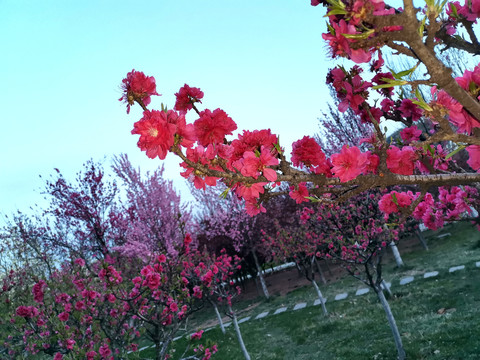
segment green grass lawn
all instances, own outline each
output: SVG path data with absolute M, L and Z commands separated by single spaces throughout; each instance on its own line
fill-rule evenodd
M 408 359 L 480 359 L 480 270 L 474 263 L 480 260 L 480 232 L 467 223 L 450 225 L 438 232 L 426 232 L 430 249 L 428 252 L 421 250 L 402 255 L 406 266 L 399 269 L 392 263 L 385 265 L 384 278 L 392 283 L 393 296 L 389 300 L 400 331 Z M 322 287 L 323 295 L 330 299 L 327 304 L 330 315 L 325 319 L 319 306 L 292 311 L 292 305 L 304 300 L 311 305 L 315 297 L 312 287 L 298 289 L 283 297 L 277 296 L 266 302 L 261 298 L 236 304 L 235 308 L 241 313 L 240 317 L 258 314 L 269 309 L 271 313 L 280 306 L 290 306 L 287 312 L 257 320 L 251 320 L 240 325 L 246 346 L 253 359 L 396 359 L 396 352 L 393 340 L 383 309 L 372 292 L 362 296 L 354 296 L 354 290 L 365 286 L 357 280 L 347 277 L 337 282 Z M 219 350 L 215 359 L 243 359 L 232 326 L 227 329 L 227 334 L 223 335 L 218 327 L 206 332 L 203 337 L 218 343 Z M 197 315 L 187 332 L 193 332 L 199 324 L 214 316 L 212 311 L 207 309 Z M 398 280 L 407 275 L 415 276 L 415 281 L 401 287 Z M 423 280 L 423 272 L 439 270 L 439 276 Z M 332 301 L 335 295 L 345 291 L 350 295 L 346 300 Z M 466 269 L 448 274 L 448 268 L 456 265 L 466 265 Z M 173 344 L 180 354 L 187 343 L 182 339 Z M 141 353 L 142 358 L 154 357 L 149 349 Z M 437 238 L 438 234 L 450 232 L 452 236 Z

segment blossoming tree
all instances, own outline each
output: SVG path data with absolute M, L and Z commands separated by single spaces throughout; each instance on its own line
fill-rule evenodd
M 176 247 L 181 246 L 186 233 L 192 230 L 192 223 L 189 209 L 181 203 L 180 195 L 176 192 L 171 181 L 163 178 L 163 168 L 159 168 L 151 173 L 142 174 L 139 168 L 135 169 L 125 154 L 114 158 L 113 171 L 122 181 L 126 194 L 126 198 L 115 210 L 123 216 L 116 216 L 115 226 L 122 235 L 116 245 L 115 250 L 125 255 L 147 259 L 149 253 L 161 252 L 174 254 Z
M 216 252 L 225 248 L 230 255 L 236 255 L 242 258 L 242 272 L 247 273 L 254 277 L 255 281 L 259 280 L 264 295 L 268 300 L 269 296 L 268 289 L 263 275 L 260 261 L 264 259 L 263 247 L 258 226 L 258 218 L 253 218 L 246 214 L 244 201 L 237 198 L 232 194 L 226 194 L 226 200 L 217 189 L 208 188 L 205 192 L 197 189 L 192 189 L 192 193 L 196 198 L 200 209 L 197 215 L 197 238 L 199 242 L 199 246 L 207 246 L 210 252 Z
M 266 245 L 271 251 L 272 258 L 280 262 L 293 261 L 306 279 L 311 283 L 315 290 L 323 310 L 324 315 L 327 316 L 328 312 L 325 305 L 326 299 L 323 295 L 315 279 L 315 266 L 319 264 L 316 263 L 317 253 L 317 249 L 322 245 L 318 243 L 319 237 L 313 237 L 310 233 L 306 233 L 297 227 L 286 229 L 279 226 L 276 232 L 273 236 L 264 232 L 264 239 L 262 239 Z

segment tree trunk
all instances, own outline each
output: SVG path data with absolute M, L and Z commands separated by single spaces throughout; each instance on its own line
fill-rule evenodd
M 255 250 L 256 249 L 252 249 L 252 253 L 256 267 L 259 280 L 260 280 L 261 285 L 264 295 L 268 301 L 269 298 L 269 294 L 267 286 L 260 266 L 258 260 Z
M 398 267 L 400 267 L 404 266 L 404 264 L 398 249 L 394 241 L 391 241 L 391 242 L 389 245 L 391 249 Z
M 314 260 L 318 271 L 320 275 L 320 277 L 322 281 L 322 283 L 326 285 L 327 284 L 324 274 L 318 261 L 316 257 L 315 260 Z
M 387 317 L 394 339 L 398 355 L 398 360 L 406 360 L 406 354 L 404 349 L 399 331 L 389 305 L 385 297 L 381 288 L 374 288 L 375 291 L 383 307 Z
M 164 360 L 166 355 L 167 355 L 168 347 L 170 343 L 170 341 L 165 341 L 165 342 L 157 344 L 158 347 L 160 348 L 159 351 L 157 349 L 157 355 L 156 360 Z
M 392 296 L 392 293 L 390 289 L 387 285 L 385 281 L 386 280 L 382 280 L 380 285 L 382 286 L 380 287 L 390 295 L 388 296 Z
M 325 305 L 325 299 L 324 299 L 320 289 L 315 281 L 316 280 L 311 280 L 312 284 L 314 287 L 317 293 L 317 295 L 321 303 L 324 315 L 327 316 L 328 314 L 328 312 Z
M 225 334 L 226 333 L 222 318 L 218 309 L 218 307 L 216 303 L 212 301 L 211 302 L 212 306 L 213 305 L 217 318 L 219 322 L 220 327 L 223 334 Z
M 232 317 L 232 320 L 239 344 L 243 354 L 245 358 L 245 360 L 251 360 L 250 356 L 246 348 L 241 334 L 236 315 L 232 308 L 230 304 L 228 304 L 228 309 Z
M 429 249 L 425 239 L 421 231 L 417 228 L 415 232 L 416 236 L 419 240 L 422 245 L 427 252 Z

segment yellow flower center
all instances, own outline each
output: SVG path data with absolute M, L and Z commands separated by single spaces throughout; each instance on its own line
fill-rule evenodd
M 158 130 L 155 128 L 150 128 L 148 132 L 150 136 L 155 137 L 157 137 L 158 133 Z

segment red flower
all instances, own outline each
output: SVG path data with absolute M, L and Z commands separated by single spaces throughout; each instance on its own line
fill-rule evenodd
M 226 135 L 230 135 L 233 131 L 237 129 L 237 126 L 233 120 L 221 109 L 217 109 L 212 112 L 208 109 L 200 112 L 200 118 L 194 122 L 194 130 L 199 144 L 203 146 L 207 146 L 210 144 L 222 144 Z
M 206 149 L 200 145 L 198 147 L 192 148 L 187 149 L 186 153 L 186 157 L 190 160 L 195 163 L 199 163 L 215 170 L 223 171 L 221 167 L 215 166 L 208 166 L 215 157 L 216 153 L 212 145 L 209 145 Z M 187 169 L 182 173 L 180 175 L 188 179 L 194 183 L 195 188 L 200 189 L 205 189 L 205 185 L 214 186 L 216 185 L 217 178 L 215 177 L 206 176 L 201 172 L 189 166 L 184 162 L 179 165 Z
M 84 259 L 80 258 L 76 258 L 78 259 L 75 259 L 74 263 L 80 266 L 81 267 L 85 266 L 85 262 Z
M 18 306 L 16 310 L 16 315 L 20 317 L 29 318 L 27 317 L 32 317 L 32 311 L 31 307 L 23 306 Z
M 203 298 L 202 297 L 202 288 L 201 290 L 200 286 L 196 285 L 195 287 L 194 285 L 193 292 L 194 290 L 193 296 L 199 299 Z
M 154 110 L 152 111 L 144 111 L 143 118 L 134 124 L 134 128 L 131 133 L 140 135 L 137 145 L 142 151 L 146 151 L 147 156 L 152 159 L 158 156 L 161 160 L 165 159 L 167 153 L 174 143 L 174 137 L 176 130 L 175 124 L 169 123 L 167 120 L 167 112 Z
M 107 344 L 103 344 L 99 349 L 99 352 L 103 359 L 105 359 L 109 356 L 111 355 L 111 351 L 108 345 Z
M 187 247 L 191 244 L 193 240 L 190 233 L 187 233 L 184 239 L 184 246 Z
M 465 110 L 461 104 L 457 101 L 451 97 L 443 89 L 437 92 L 435 86 L 432 90 L 432 94 L 436 93 L 437 100 L 433 102 L 433 104 L 441 106 L 449 110 L 449 119 L 454 125 L 458 127 L 457 132 L 471 134 L 473 129 L 473 128 L 480 127 L 480 122 L 478 121 L 468 113 Z
M 147 274 L 146 280 L 147 286 L 152 290 L 153 290 L 157 289 L 160 285 L 161 281 L 161 277 L 160 274 L 153 272 L 148 275 Z
M 199 88 L 193 87 L 188 86 L 190 85 L 185 84 L 179 91 L 178 93 L 175 93 L 176 98 L 176 102 L 174 108 L 176 110 L 182 113 L 186 113 L 187 111 L 192 109 L 195 102 L 202 102 L 199 100 L 203 98 L 204 94 Z
M 421 108 L 412 102 L 412 100 L 408 99 L 403 99 L 401 104 L 398 108 L 402 115 L 403 116 L 407 118 L 411 118 L 412 121 L 416 121 L 420 119 L 422 115 L 423 112 Z
M 344 80 L 342 90 L 343 88 L 342 95 L 343 100 L 341 102 L 338 106 L 339 111 L 344 112 L 349 108 L 350 108 L 357 113 L 360 107 L 365 101 L 365 91 L 371 84 L 371 83 L 363 81 L 359 75 L 355 75 L 350 81 L 345 81 Z
M 458 127 L 457 132 L 471 134 L 474 128 L 480 128 L 480 122 L 478 121 L 472 116 L 461 106 L 461 111 L 455 111 L 452 109 L 449 114 L 449 119 L 454 125 Z
M 291 159 L 294 166 L 299 166 L 302 164 L 307 167 L 314 166 L 319 166 L 324 165 L 326 160 L 325 155 L 322 151 L 320 145 L 312 138 L 308 136 L 304 136 L 302 139 L 297 141 L 292 144 L 292 157 Z
M 181 139 L 180 145 L 190 148 L 194 144 L 196 139 L 195 136 L 193 124 L 186 124 L 186 120 L 184 115 L 180 115 L 176 112 L 172 110 L 168 110 L 166 118 L 167 122 L 176 126 L 175 133 L 182 138 Z
M 424 225 L 428 228 L 432 230 L 436 230 L 439 228 L 443 227 L 444 223 L 443 211 L 439 210 L 434 210 L 430 208 L 424 215 L 422 218 Z
M 410 143 L 414 141 L 418 141 L 420 136 L 423 132 L 415 126 L 411 126 L 411 127 L 404 128 L 400 133 L 401 138 L 403 139 L 406 144 Z
M 250 200 L 247 200 L 245 203 L 245 207 L 246 213 L 250 215 L 250 216 L 254 216 L 260 213 L 261 212 L 266 213 L 266 209 L 264 208 L 262 204 L 258 204 L 256 200 L 254 199 Z
M 191 339 L 193 340 L 197 340 L 201 339 L 202 335 L 204 331 L 202 330 L 199 331 L 191 335 Z
M 87 360 L 94 360 L 97 354 L 95 351 L 88 351 L 90 352 L 86 353 Z
M 394 173 L 404 175 L 412 175 L 413 173 L 415 163 L 417 156 L 413 148 L 408 146 L 400 149 L 392 145 L 387 151 L 387 168 Z
M 274 150 L 274 145 L 278 143 L 277 135 L 272 134 L 270 129 L 265 129 L 263 130 L 259 130 L 249 131 L 245 130 L 242 135 L 238 134 L 238 139 L 232 141 L 233 153 L 231 157 L 231 161 L 235 161 L 243 157 L 244 152 L 251 151 L 260 150 L 262 146 L 270 150 Z
M 290 189 L 291 190 L 289 193 L 290 197 L 295 200 L 297 204 L 299 204 L 303 202 L 307 202 L 310 200 L 305 197 L 309 197 L 309 193 L 307 187 L 306 187 L 304 182 L 298 185 L 298 189 L 296 190 L 295 191 L 295 186 L 291 186 Z
M 63 322 L 66 322 L 69 318 L 69 313 L 65 312 L 61 312 L 58 316 L 59 320 Z
M 80 300 L 75 303 L 75 309 L 78 311 L 84 310 L 86 308 L 85 303 L 84 301 Z
M 171 304 L 170 302 L 169 308 L 171 312 L 177 312 L 179 309 L 177 303 L 173 302 Z
M 386 194 L 381 198 L 379 202 L 379 206 L 380 210 L 386 214 L 386 215 L 397 212 L 399 211 L 399 207 L 405 207 L 409 206 L 412 202 L 413 198 L 413 194 L 409 193 L 399 193 L 395 191 L 391 191 L 393 192 Z
M 261 193 L 264 193 L 264 186 L 268 184 L 265 182 L 261 182 L 259 183 L 255 183 L 246 185 L 242 185 L 238 186 L 236 190 L 236 194 L 240 197 L 241 197 L 247 201 L 252 201 L 256 202 L 257 201 L 255 200 L 259 198 Z
M 480 171 L 480 146 L 478 145 L 471 145 L 466 148 L 466 149 L 469 154 L 469 159 L 467 162 L 469 166 L 473 169 L 477 171 Z
M 66 345 L 67 349 L 72 350 L 76 342 L 76 341 L 72 339 L 68 339 L 66 342 Z
M 122 80 L 121 88 L 123 89 L 124 93 L 118 101 L 124 101 L 127 105 L 127 113 L 131 112 L 130 111 L 130 106 L 134 104 L 135 101 L 142 101 L 145 106 L 149 104 L 151 100 L 149 96 L 155 95 L 159 95 L 156 90 L 155 78 L 151 76 L 147 76 L 142 72 L 133 70 L 128 73 L 126 78 Z
M 349 44 L 355 42 L 355 40 L 348 39 L 343 35 L 350 34 L 358 34 L 358 33 L 354 25 L 348 24 L 345 20 L 341 19 L 338 23 L 333 23 L 330 29 L 330 33 L 322 34 L 323 39 L 329 42 L 329 46 L 331 47 L 333 52 L 333 56 L 344 56 L 349 58 L 356 63 L 362 63 L 369 62 L 371 58 L 371 52 L 367 51 L 363 49 L 351 49 Z
M 34 301 L 38 303 L 42 303 L 44 298 L 44 294 L 43 289 L 46 285 L 45 281 L 41 280 L 33 286 L 32 291 L 32 292 L 34 296 Z
M 333 166 L 332 172 L 343 182 L 346 182 L 355 178 L 363 172 L 364 172 L 368 164 L 368 154 L 359 152 L 361 151 L 356 147 L 349 147 L 345 144 L 342 149 L 340 154 L 333 154 L 331 158 Z
M 376 174 L 377 172 L 378 167 L 379 163 L 380 160 L 378 155 L 367 152 L 368 156 L 368 165 L 367 165 L 365 173 L 371 173 Z
M 279 162 L 278 159 L 273 156 L 270 150 L 265 149 L 265 147 L 261 147 L 261 152 L 258 157 L 253 151 L 247 151 L 243 154 L 243 158 L 237 161 L 234 165 L 237 169 L 241 171 L 242 175 L 252 177 L 256 179 L 263 173 L 266 179 L 273 182 L 277 180 L 277 175 L 276 171 L 266 166 L 273 166 L 278 165 Z

